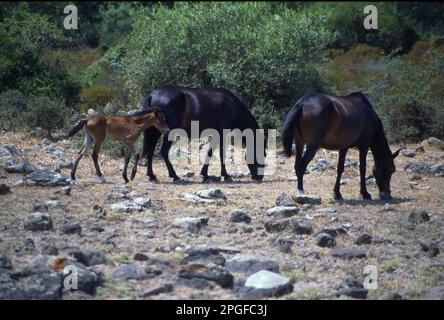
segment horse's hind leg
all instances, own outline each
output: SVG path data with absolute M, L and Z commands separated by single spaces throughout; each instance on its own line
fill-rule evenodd
M 147 157 L 147 176 L 149 177 L 149 181 L 153 181 L 154 182 L 158 181 L 156 176 L 154 175 L 152 165 L 153 157 L 156 145 L 158 140 L 161 135 L 161 134 L 156 128 L 152 127 L 144 131 L 143 147 L 142 156 L 142 157 L 146 155 Z
M 296 153 L 294 169 L 295 169 L 295 173 L 297 176 L 297 168 L 298 164 L 301 160 L 304 146 L 303 144 L 295 144 L 295 149 Z
M 340 192 L 340 183 L 342 174 L 344 170 L 344 165 L 346 154 L 348 149 L 343 149 L 339 150 L 338 164 L 337 169 L 337 173 L 336 182 L 334 188 L 334 199 L 337 200 L 343 200 L 343 198 Z
M 71 171 L 71 179 L 74 180 L 75 180 L 75 176 L 76 172 L 79 162 L 84 155 L 85 155 L 92 144 L 93 143 L 93 139 L 89 133 L 85 130 L 85 140 L 83 145 L 79 152 L 79 154 L 75 161 L 75 162 Z
M 203 178 L 203 182 L 207 181 L 208 179 L 208 171 L 209 163 L 211 160 L 213 153 L 213 148 L 211 144 L 210 143 L 209 149 L 206 156 L 205 162 L 201 170 L 200 174 Z
M 169 173 L 169 177 L 172 178 L 174 182 L 180 181 L 180 179 L 177 175 L 169 159 L 169 151 L 171 147 L 172 143 L 173 142 L 168 140 L 168 135 L 164 135 L 163 141 L 161 149 L 161 155 L 163 158 L 167 167 Z
M 298 194 L 304 194 L 303 181 L 303 176 L 309 163 L 313 158 L 315 155 L 319 145 L 312 144 L 308 145 L 307 145 L 307 147 L 301 159 L 302 160 L 297 163 L 297 168 L 296 172 L 297 176 L 298 192 Z
M 231 177 L 226 170 L 225 159 L 225 143 L 221 142 L 220 146 L 219 147 L 220 156 L 221 168 L 221 176 L 223 176 L 225 182 L 232 182 L 232 178 Z
M 127 175 L 127 170 L 129 161 L 131 157 L 131 155 L 133 151 L 131 146 L 128 146 L 125 151 L 125 155 L 124 164 L 123 172 L 122 176 L 126 183 L 130 182 L 129 181 Z
M 96 173 L 99 178 L 100 178 L 102 182 L 105 182 L 105 180 L 99 166 L 98 160 L 98 156 L 101 146 L 103 139 L 97 138 L 96 139 L 92 155 L 92 157 L 95 168 Z

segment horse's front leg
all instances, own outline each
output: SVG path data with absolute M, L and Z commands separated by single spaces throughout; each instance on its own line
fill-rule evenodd
M 134 163 L 131 175 L 130 180 L 133 181 L 137 172 L 137 168 L 140 157 L 140 153 L 136 153 Z
M 370 194 L 368 192 L 366 186 L 366 176 L 365 178 L 366 172 L 366 161 L 368 150 L 367 146 L 364 148 L 360 148 L 359 151 L 360 171 L 360 192 L 364 200 L 371 200 L 372 198 Z
M 167 167 L 169 173 L 169 177 L 172 178 L 174 182 L 178 182 L 182 180 L 177 176 L 177 175 L 170 161 L 169 160 L 169 151 L 171 147 L 172 143 L 173 142 L 168 140 L 168 135 L 164 135 L 163 143 L 161 149 L 161 156 L 162 156 Z
M 152 127 L 144 131 L 143 149 L 142 154 L 142 158 L 145 154 L 147 157 L 147 176 L 149 177 L 149 181 L 153 182 L 157 182 L 158 180 L 156 176 L 154 175 L 152 165 L 155 148 L 158 140 L 161 134 L 156 128 Z
M 339 149 L 339 154 L 337 170 L 337 175 L 336 182 L 334 188 L 334 199 L 337 200 L 343 200 L 343 198 L 340 192 L 340 187 L 341 177 L 344 170 L 344 164 L 347 151 L 347 149 L 341 149 L 340 151 Z

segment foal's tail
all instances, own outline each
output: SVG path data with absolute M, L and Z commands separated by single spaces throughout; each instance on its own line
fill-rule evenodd
M 284 151 L 287 157 L 290 157 L 292 154 L 292 147 L 297 121 L 300 117 L 300 114 L 302 110 L 302 104 L 298 102 L 292 107 L 285 120 L 283 125 L 282 136 L 282 140 L 284 148 Z
M 81 120 L 72 128 L 70 130 L 65 137 L 66 138 L 72 137 L 74 135 L 83 128 L 87 120 Z

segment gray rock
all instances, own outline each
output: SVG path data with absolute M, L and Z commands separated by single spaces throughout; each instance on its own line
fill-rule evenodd
M 230 212 L 229 222 L 238 223 L 244 222 L 245 223 L 249 223 L 251 222 L 251 218 L 248 214 L 241 210 L 237 209 Z
M 207 204 L 212 203 L 216 203 L 216 200 L 210 199 L 205 199 L 193 194 L 187 193 L 182 193 L 179 199 L 184 201 L 194 203 L 192 204 L 201 203 L 205 203 Z
M 55 256 L 59 254 L 59 251 L 57 247 L 53 245 L 49 244 L 43 244 L 40 251 L 42 255 L 50 255 Z
M 370 244 L 372 243 L 372 236 L 368 234 L 361 234 L 355 241 L 354 243 L 357 245 Z
M 439 139 L 434 137 L 430 137 L 430 138 L 426 140 L 429 145 L 437 148 L 441 150 L 444 150 L 444 141 L 443 141 Z
M 269 260 L 264 260 L 258 257 L 250 255 L 237 255 L 226 262 L 226 266 L 228 271 L 232 272 L 243 273 L 250 275 L 257 272 L 261 270 L 266 270 L 275 272 L 279 273 L 279 265 L 275 261 Z
M 429 300 L 444 300 L 444 285 L 440 285 L 440 286 L 433 287 L 428 290 L 424 296 L 424 299 Z
M 430 218 L 428 214 L 425 210 L 419 209 L 414 209 L 410 214 L 408 218 L 408 220 L 410 223 L 417 224 L 427 222 L 431 219 Z
M 333 164 L 331 162 L 324 158 L 319 158 L 315 160 L 315 162 L 314 166 L 311 166 L 306 170 L 310 173 L 318 172 L 322 172 L 326 170 L 331 170 L 335 168 Z
M 274 233 L 283 231 L 290 227 L 290 224 L 289 219 L 284 219 L 282 220 L 275 221 L 273 220 L 264 222 L 264 226 L 267 232 Z
M 309 204 L 316 205 L 321 204 L 321 198 L 317 196 L 313 195 L 295 195 L 293 198 L 294 201 L 299 204 Z
M 416 156 L 416 151 L 412 149 L 405 149 L 400 151 L 401 155 L 404 155 L 402 156 L 412 158 Z
M 215 282 L 223 288 L 231 288 L 233 285 L 233 276 L 228 272 L 222 268 L 218 266 L 208 266 L 204 264 L 198 263 L 191 263 L 181 267 L 178 273 L 178 278 L 191 279 L 195 278 Z
M 333 237 L 335 238 L 340 234 L 345 234 L 348 232 L 342 227 L 328 227 L 323 229 L 319 232 L 317 234 L 323 233 L 324 234 L 328 234 Z
M 108 262 L 105 255 L 101 252 L 94 249 L 85 249 L 81 250 L 74 250 L 68 253 L 72 256 L 79 262 L 86 266 L 92 266 L 101 264 L 105 264 Z
M 389 293 L 385 293 L 381 298 L 381 300 L 403 300 L 403 298 L 399 293 L 395 292 L 387 292 Z
M 67 186 L 68 187 L 64 187 L 55 191 L 54 193 L 56 194 L 69 196 L 71 192 L 71 187 Z
M 130 200 L 126 200 L 122 202 L 112 204 L 111 207 L 112 210 L 118 212 L 124 213 L 135 212 L 140 212 L 151 206 L 151 199 L 149 198 L 139 197 Z
M 404 168 L 405 172 L 412 173 L 430 174 L 438 176 L 443 176 L 444 174 L 444 164 L 440 163 L 408 163 Z
M 57 161 L 56 166 L 55 172 L 60 172 L 62 168 L 63 169 L 72 169 L 74 165 L 72 161 L 63 160 L 61 161 Z
M 80 235 L 81 233 L 81 227 L 79 223 L 64 223 L 61 228 L 61 233 L 64 234 L 76 234 Z
M 56 200 L 50 200 L 46 201 L 44 205 L 45 205 L 47 209 L 50 209 L 63 208 L 64 206 L 60 201 Z
M 9 187 L 8 186 L 4 184 L 0 184 L 0 195 L 4 195 L 8 193 L 11 193 L 11 191 Z
M 265 270 L 261 270 L 250 276 L 245 283 L 243 288 L 241 288 L 240 293 L 242 297 L 254 299 L 255 298 L 260 298 L 277 296 L 281 296 L 293 292 L 293 286 L 288 278 L 276 273 Z
M 140 294 L 141 297 L 146 297 L 160 294 L 164 293 L 168 293 L 172 292 L 174 288 L 172 283 L 163 283 L 143 290 Z
M 133 258 L 136 261 L 148 261 L 149 259 L 149 257 L 144 254 L 138 253 L 136 253 Z
M 357 248 L 349 247 L 345 247 L 347 248 L 341 248 L 336 250 L 332 252 L 332 256 L 335 257 L 345 258 L 349 259 L 354 258 L 367 258 L 367 255 L 365 251 Z
M 414 230 L 414 224 L 413 224 L 407 220 L 409 219 L 401 218 L 397 220 L 397 223 L 401 228 L 409 230 Z
M 21 153 L 17 150 L 15 146 L 11 144 L 7 144 L 0 147 L 0 168 L 4 169 L 7 173 L 30 173 L 37 169 L 31 165 L 28 161 L 23 158 Z
M 282 219 L 283 218 L 287 218 L 298 214 L 299 210 L 299 208 L 295 206 L 278 206 L 267 210 L 267 215 L 271 217 L 274 217 Z
M 175 227 L 182 228 L 187 231 L 191 233 L 198 233 L 201 229 L 203 227 L 207 225 L 208 225 L 209 218 L 206 216 L 203 216 L 199 217 L 184 217 L 178 218 L 173 221 L 173 226 Z
M 102 284 L 103 280 L 102 276 L 98 273 L 83 266 L 79 264 L 75 264 L 75 271 L 77 274 L 77 289 L 84 292 L 88 294 L 95 294 L 96 288 Z M 65 277 L 71 274 L 68 272 L 64 272 Z
M 71 184 L 70 179 L 54 171 L 37 169 L 32 172 L 28 174 L 22 179 L 21 183 L 24 185 L 29 185 L 48 186 L 52 187 L 57 186 L 66 186 Z
M 311 224 L 308 220 L 295 220 L 291 221 L 291 223 L 292 231 L 299 235 L 306 234 L 311 234 L 313 231 Z
M 3 269 L 12 269 L 12 265 L 10 259 L 4 255 L 0 253 L 0 270 Z
M 53 223 L 51 218 L 48 213 L 37 212 L 33 212 L 25 219 L 24 224 L 24 228 L 27 230 L 35 231 L 39 231 L 52 230 L 53 228 Z
M 324 233 L 319 233 L 316 237 L 316 244 L 321 247 L 332 247 L 336 246 L 336 240 L 330 234 Z
M 211 188 L 206 190 L 201 190 L 194 193 L 198 196 L 198 197 L 206 199 L 222 199 L 226 200 L 227 199 L 225 195 L 220 189 L 215 188 Z
M 279 207 L 287 206 L 291 207 L 295 206 L 295 204 L 294 200 L 289 197 L 287 193 L 281 193 L 276 200 L 276 206 Z
M 293 241 L 289 240 L 279 239 L 278 242 L 279 252 L 284 253 L 291 253 L 292 251 L 292 247 L 294 243 Z
M 62 277 L 59 272 L 51 271 L 40 271 L 30 274 L 16 274 L 13 276 L 7 273 L 0 273 L 0 300 L 58 300 L 62 298 Z
M 132 279 L 137 280 L 141 280 L 146 279 L 151 277 L 144 269 L 136 265 L 132 264 L 115 268 L 112 273 L 113 278 L 118 278 L 126 280 Z
M 341 293 L 343 294 L 350 297 L 358 299 L 366 299 L 368 294 L 368 290 L 363 287 L 362 283 L 361 283 L 354 278 L 348 277 L 350 278 L 345 279 L 344 283 L 346 287 L 346 289 Z
M 201 254 L 212 255 L 223 253 L 229 254 L 233 254 L 240 253 L 240 250 L 236 249 L 237 248 L 224 247 L 208 245 L 204 244 L 205 245 L 197 245 L 191 246 L 186 249 L 186 252 L 191 255 L 192 254 Z
M 225 265 L 225 259 L 221 254 L 220 256 L 220 252 L 211 250 L 202 250 L 200 251 L 193 251 L 189 252 L 187 256 L 184 258 L 182 262 L 185 263 L 195 262 L 206 263 L 210 262 L 221 266 Z
M 182 177 L 189 178 L 190 178 L 194 176 L 194 172 L 192 171 L 186 171 L 182 173 Z

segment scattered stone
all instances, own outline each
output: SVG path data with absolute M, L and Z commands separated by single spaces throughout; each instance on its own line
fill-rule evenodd
M 68 253 L 72 256 L 79 262 L 86 266 L 92 266 L 102 264 L 106 264 L 107 260 L 105 256 L 102 252 L 92 249 L 86 249 L 82 250 L 75 250 Z
M 357 245 L 370 244 L 372 243 L 372 236 L 368 234 L 361 234 L 355 241 L 354 243 Z
M 218 266 L 209 266 L 199 263 L 191 263 L 184 266 L 179 270 L 178 275 L 179 278 L 190 279 L 196 278 L 214 282 L 221 286 L 223 288 L 231 288 L 233 285 L 233 276 L 228 272 L 222 268 Z
M 224 257 L 220 255 L 220 252 L 209 250 L 203 250 L 199 251 L 193 251 L 189 252 L 187 256 L 183 259 L 183 263 L 198 262 L 202 263 L 206 263 L 210 262 L 215 264 L 221 266 L 225 265 L 225 259 Z
M 307 234 L 311 234 L 313 231 L 312 227 L 310 222 L 306 220 L 293 220 L 291 223 L 292 231 L 299 235 Z
M 226 266 L 228 271 L 232 272 L 243 273 L 250 275 L 257 272 L 261 270 L 266 270 L 279 273 L 279 265 L 275 261 L 269 260 L 264 260 L 258 257 L 250 255 L 237 255 L 231 259 L 226 262 Z
M 366 299 L 368 294 L 368 290 L 363 287 L 362 283 L 353 278 L 346 278 L 344 282 L 346 289 L 341 293 L 343 294 L 350 297 L 358 299 Z
M 76 234 L 80 235 L 81 233 L 81 227 L 79 223 L 65 223 L 62 225 L 61 232 L 63 234 Z
M 410 163 L 405 166 L 404 170 L 409 173 L 415 172 L 413 173 L 431 174 L 437 176 L 444 176 L 444 164 L 437 162 L 439 163 Z
M 399 227 L 409 230 L 414 230 L 414 225 L 406 219 L 405 218 L 401 218 L 397 220 L 397 225 L 398 223 Z
M 335 213 L 337 210 L 334 208 L 319 208 L 321 209 L 317 209 L 316 212 L 319 213 L 327 213 L 325 214 L 331 213 Z
M 309 204 L 316 205 L 321 204 L 321 198 L 317 196 L 313 195 L 297 195 L 293 197 L 293 199 L 294 201 L 299 204 Z
M 286 207 L 286 206 L 290 207 L 294 207 L 295 205 L 295 204 L 294 200 L 289 197 L 287 193 L 281 193 L 276 200 L 276 206 L 279 207 Z
M 44 205 L 46 206 L 47 210 L 51 208 L 54 209 L 59 208 L 63 208 L 64 206 L 60 201 L 56 200 L 50 200 L 46 201 Z
M 244 287 L 241 287 L 240 292 L 241 297 L 253 299 L 257 299 L 267 297 L 276 297 L 284 295 L 293 292 L 293 286 L 288 278 L 276 273 L 265 270 L 261 270 L 250 276 L 245 283 Z
M 182 193 L 179 199 L 184 201 L 194 203 L 192 204 L 201 203 L 207 203 L 207 204 L 216 202 L 216 200 L 210 199 L 205 199 L 193 194 L 187 193 Z
M 53 193 L 57 194 L 69 196 L 71 192 L 71 187 L 67 186 L 68 187 L 64 187 L 60 189 L 59 189 Z
M 0 195 L 4 195 L 8 193 L 11 193 L 11 191 L 9 187 L 8 186 L 4 184 L 0 184 Z
M 288 177 L 288 180 L 290 181 L 297 182 L 297 176 L 292 176 Z
M 72 169 L 74 165 L 72 161 L 63 160 L 61 161 L 57 161 L 56 166 L 55 172 L 56 172 L 60 173 L 62 169 Z
M 209 218 L 206 216 L 202 216 L 200 217 L 184 217 L 178 218 L 173 221 L 173 226 L 176 227 L 182 228 L 191 233 L 198 233 L 201 229 L 203 227 L 209 224 L 208 223 Z
M 37 212 L 33 212 L 26 218 L 24 222 L 24 226 L 25 230 L 38 231 L 52 230 L 53 228 L 53 223 L 51 218 L 48 213 Z
M 57 256 L 59 254 L 59 250 L 53 245 L 47 244 L 43 244 L 41 248 L 41 253 L 42 255 L 46 255 Z
M 151 206 L 151 199 L 149 198 L 139 197 L 131 200 L 126 200 L 122 202 L 112 204 L 111 206 L 111 210 L 123 213 L 135 212 L 140 212 Z
M 282 218 L 287 218 L 298 214 L 299 210 L 298 207 L 294 206 L 278 206 L 267 210 L 267 215 L 271 217 Z
M 426 222 L 430 220 L 430 218 L 428 214 L 425 210 L 419 209 L 414 209 L 410 214 L 408 218 L 408 221 L 411 223 L 417 224 Z
M 113 278 L 120 278 L 126 280 L 132 279 L 137 280 L 141 280 L 146 279 L 151 277 L 144 269 L 134 264 L 130 264 L 115 268 L 112 273 Z
M 32 172 L 37 169 L 28 162 L 28 161 L 23 158 L 21 153 L 17 150 L 15 146 L 11 144 L 0 146 L 0 168 L 4 169 L 7 173 L 25 173 L 27 174 Z
M 153 228 L 157 227 L 157 221 L 156 219 L 148 218 L 140 218 L 134 217 L 136 218 L 132 218 L 132 221 L 136 223 L 140 224 L 148 228 Z
M 251 222 L 251 218 L 248 214 L 241 210 L 237 209 L 230 212 L 230 214 L 229 221 L 235 223 L 241 223 L 239 222 L 249 223 Z
M 77 273 L 77 289 L 84 292 L 88 294 L 95 294 L 96 288 L 102 284 L 103 280 L 102 276 L 98 273 L 83 266 L 79 264 L 75 264 L 74 266 Z M 64 270 L 64 273 L 67 277 L 72 272 L 66 269 L 66 273 Z
M 70 179 L 54 171 L 37 169 L 26 175 L 21 181 L 20 184 L 27 185 L 50 186 L 50 187 L 59 186 L 66 186 L 71 184 Z
M 145 255 L 140 253 L 136 253 L 133 258 L 136 261 L 145 261 L 149 260 L 149 257 Z
M 195 174 L 193 171 L 184 171 L 186 172 L 182 173 L 182 177 L 189 178 L 193 177 Z
M 279 252 L 284 253 L 291 253 L 292 251 L 292 247 L 294 243 L 294 242 L 290 240 L 280 239 L 278 241 Z
M 403 298 L 399 293 L 395 292 L 387 292 L 380 298 L 383 300 L 403 300 Z
M 7 273 L 0 273 L 0 300 L 58 300 L 62 298 L 62 277 L 59 272 L 51 271 L 40 271 L 38 272 L 12 275 Z
M 319 233 L 316 237 L 316 244 L 321 247 L 332 247 L 336 246 L 336 240 L 330 234 L 324 233 Z
M 140 294 L 141 297 L 146 297 L 160 294 L 164 293 L 168 293 L 173 291 L 173 284 L 171 283 L 164 283 L 143 290 Z
M 332 252 L 332 256 L 334 257 L 347 258 L 349 259 L 354 258 L 367 258 L 367 256 L 366 252 L 360 249 L 351 247 L 347 247 L 345 248 L 341 248 L 336 250 Z
M 206 190 L 201 190 L 194 193 L 198 196 L 198 197 L 206 199 L 222 199 L 226 200 L 227 199 L 225 195 L 220 189 L 215 188 L 211 188 Z
M 425 300 L 444 300 L 444 285 L 440 285 L 440 286 L 433 287 L 429 289 L 426 293 L 424 297 Z
M 0 270 L 5 269 L 12 269 L 12 265 L 10 259 L 4 255 L 0 253 Z
M 284 220 L 275 221 L 273 220 L 264 222 L 264 226 L 267 232 L 273 233 L 276 232 L 280 232 L 290 227 L 290 223 L 288 219 L 282 219 Z
M 331 162 L 324 158 L 319 158 L 315 160 L 315 163 L 313 167 L 310 166 L 307 170 L 310 173 L 318 172 L 322 172 L 326 170 L 331 170 L 335 168 L 333 164 Z
M 341 227 L 329 227 L 322 229 L 318 234 L 322 233 L 327 234 L 328 234 L 332 237 L 335 238 L 340 234 L 346 234 L 347 232 L 347 230 L 345 228 Z
M 426 143 L 433 147 L 435 147 L 441 150 L 444 150 L 444 141 L 441 140 L 434 137 L 430 137 L 430 138 L 426 140 Z

